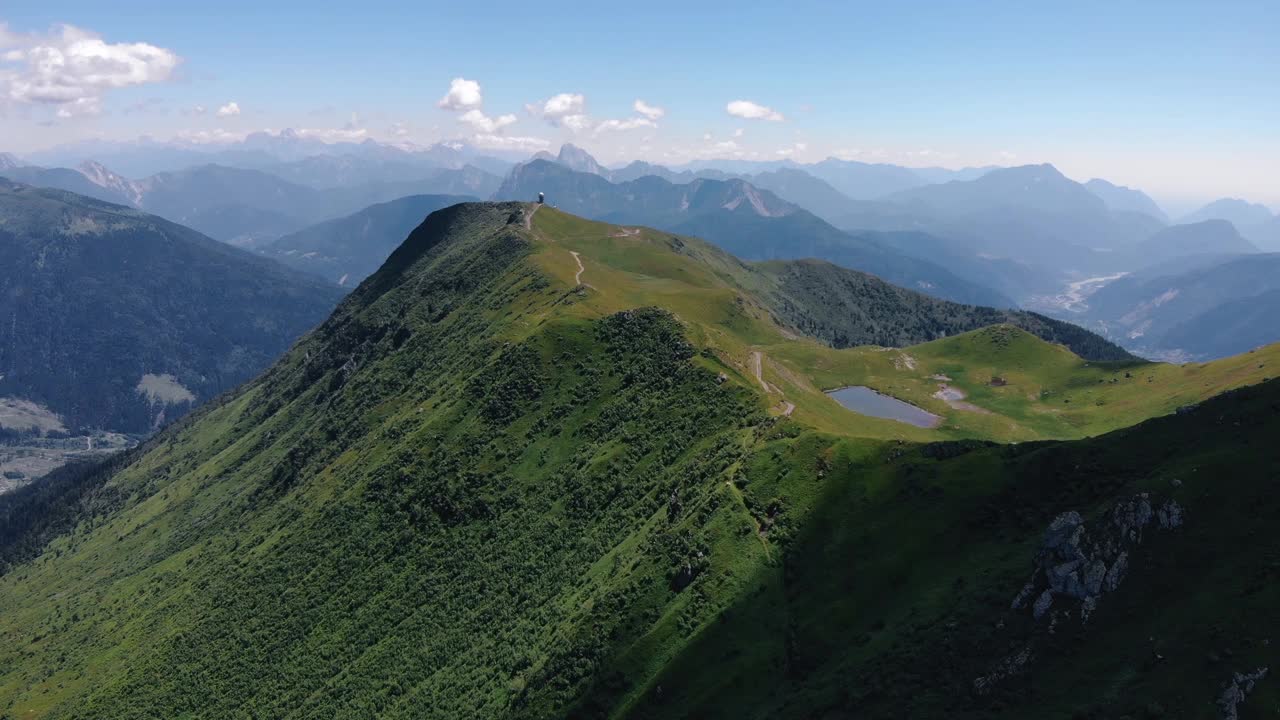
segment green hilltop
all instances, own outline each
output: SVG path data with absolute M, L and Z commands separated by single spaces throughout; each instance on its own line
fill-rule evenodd
M 1280 428 L 1280 381 L 1264 382 L 1276 348 L 1206 365 L 1175 367 L 1128 359 L 1088 361 L 1025 330 L 1066 342 L 1096 342 L 1031 317 L 1004 314 L 992 328 L 986 310 L 946 303 L 934 326 L 921 326 L 920 301 L 853 274 L 844 283 L 879 299 L 859 318 L 811 306 L 788 264 L 746 264 L 693 238 L 590 221 L 523 203 L 472 204 L 436 211 L 335 312 L 259 379 L 191 415 L 104 470 L 58 477 L 54 490 L 1 495 L 0 718 L 401 718 L 1214 717 L 1225 686 L 1274 658 L 1277 551 L 1272 525 L 1280 461 L 1268 444 Z M 932 430 L 850 413 L 822 390 L 861 383 L 935 410 L 944 422 Z M 1100 563 L 1114 582 L 1085 578 L 1055 594 L 1044 585 L 1047 528 L 1079 521 L 1083 570 Z M 1272 680 L 1249 684 L 1242 711 L 1260 713 L 1280 701 Z M 834 347 L 829 343 L 873 331 L 911 348 Z M 942 374 L 978 410 L 956 409 L 934 396 Z M 1029 584 L 1038 602 L 1013 607 Z

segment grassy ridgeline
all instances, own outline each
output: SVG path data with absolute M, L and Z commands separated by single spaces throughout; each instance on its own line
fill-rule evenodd
M 113 502 L 87 502 L 76 528 L 0 579 L 0 710 L 14 717 L 761 717 L 1072 717 L 1078 712 L 1120 716 L 1162 707 L 1208 707 L 1231 672 L 1267 662 L 1261 639 L 1274 636 L 1267 525 L 1274 512 L 1276 382 L 1088 442 L 994 446 L 978 442 L 902 443 L 884 424 L 851 422 L 844 433 L 815 429 L 824 397 L 780 349 L 786 337 L 731 258 L 664 235 L 630 235 L 543 209 L 525 231 L 522 205 L 458 205 L 434 215 L 320 327 L 245 391 L 162 436 L 97 491 Z M 1082 630 L 1068 618 L 1054 636 L 1008 605 L 1028 576 L 1045 526 L 1065 509 L 1098 518 L 1118 500 L 1143 490 L 1184 504 L 1187 525 L 1135 550 L 1131 575 Z M 1037 647 L 1027 671 L 978 698 L 968 690 L 1015 646 Z M 800 407 L 784 419 L 744 361 L 754 346 L 780 358 L 764 375 Z M 824 362 L 849 353 L 795 340 Z M 1010 345 L 1036 354 L 1044 343 L 1015 333 Z M 1277 697 L 1264 685 L 1246 707 L 1268 707 Z M 1169 661 L 1151 666 L 1148 637 Z M 585 259 L 580 288 L 570 249 Z M 915 440 L 947 438 L 921 429 Z

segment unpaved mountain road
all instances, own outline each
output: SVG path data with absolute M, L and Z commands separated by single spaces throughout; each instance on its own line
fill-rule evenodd
M 582 274 L 586 269 L 578 252 L 574 251 L 570 251 L 570 252 L 577 264 L 578 269 L 575 274 L 575 286 L 582 284 L 580 279 Z
M 762 376 L 762 353 L 754 350 L 751 354 L 751 364 L 754 375 L 757 380 L 766 394 L 771 391 Z
M 759 351 L 753 351 L 751 354 L 751 360 L 752 372 L 766 394 L 775 391 L 782 392 L 776 388 L 771 388 L 769 384 L 763 379 L 763 354 Z M 784 399 L 782 402 L 783 407 L 782 416 L 789 416 L 794 412 L 795 408 L 794 404 Z
M 524 214 L 524 226 L 526 230 L 531 231 L 532 229 L 532 220 L 533 216 L 542 205 L 534 202 L 533 208 Z

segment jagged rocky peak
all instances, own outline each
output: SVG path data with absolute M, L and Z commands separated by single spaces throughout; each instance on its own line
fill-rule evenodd
M 607 176 L 608 172 L 588 151 L 570 143 L 565 143 L 560 149 L 557 161 L 575 171 L 592 173 L 598 175 Z
M 112 171 L 97 161 L 91 160 L 86 160 L 76 167 L 76 171 L 97 186 L 116 191 L 130 202 L 133 206 L 140 206 L 142 199 L 142 189 L 139 184 Z

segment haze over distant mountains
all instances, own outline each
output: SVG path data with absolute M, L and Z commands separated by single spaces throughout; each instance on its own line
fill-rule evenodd
M 877 275 L 893 283 L 960 302 L 1008 307 L 1012 303 L 1000 294 L 964 280 L 938 265 L 896 252 L 877 241 L 838 230 L 808 212 L 740 179 L 718 180 L 699 178 L 686 185 L 674 184 L 654 175 L 615 184 L 596 174 L 578 171 L 540 158 L 516 167 L 496 193 L 495 199 L 524 199 L 545 192 L 550 202 L 570 212 L 614 223 L 644 225 L 704 238 L 745 259 L 819 257 Z
M 1095 276 L 1102 280 L 1085 285 L 1085 294 L 1121 274 L 1184 258 L 1226 258 L 1267 248 L 1266 229 L 1280 225 L 1266 208 L 1229 201 L 1217 202 L 1175 224 L 1146 193 L 1095 178 L 1086 183 L 1074 182 L 1050 165 L 958 171 L 943 182 L 927 183 L 904 168 L 829 160 L 818 164 L 727 162 L 713 168 L 709 160 L 677 170 L 639 161 L 616 169 L 606 168 L 580 148 L 565 146 L 559 155 L 545 154 L 512 170 L 496 197 L 507 199 L 534 197 L 539 191 L 566 209 L 615 222 L 646 224 L 706 237 L 743 256 L 753 258 L 814 256 L 877 274 L 899 284 L 951 299 L 996 303 L 995 295 L 1075 320 L 1084 304 L 1072 293 L 1057 299 L 1063 287 Z M 831 183 L 865 182 L 864 194 L 877 183 L 883 191 L 871 199 L 854 199 Z M 1116 338 L 1132 347 L 1165 354 L 1167 350 L 1118 332 Z M 1220 345 L 1192 345 L 1182 350 L 1201 357 L 1221 355 Z M 693 201 L 724 182 L 740 199 L 711 194 L 712 201 Z
M 1216 358 L 1243 352 L 1277 340 L 1277 319 L 1280 315 L 1280 253 L 1239 256 L 1191 256 L 1160 264 L 1114 281 L 1091 295 L 1076 322 L 1130 347 L 1138 348 L 1160 357 L 1176 360 Z
M 434 164 L 443 154 L 448 162 L 462 161 L 460 152 L 441 147 L 439 152 L 410 153 L 367 143 L 356 146 L 358 153 L 314 155 L 285 161 L 292 153 L 267 156 L 264 150 L 222 151 L 211 158 L 230 162 L 250 152 L 256 168 L 206 163 L 132 180 L 95 161 L 84 161 L 73 169 L 26 166 L 10 156 L 0 168 L 0 176 L 40 187 L 56 188 L 146 210 L 224 241 L 243 246 L 256 246 L 323 220 L 350 214 L 373 204 L 416 194 L 451 194 L 486 197 L 500 184 L 500 178 L 470 164 L 447 168 Z M 210 160 L 208 152 L 182 156 Z M 314 144 L 298 139 L 305 149 Z
M 43 168 L 12 156 L 0 156 L 0 175 L 39 186 L 55 187 L 147 210 L 228 242 L 249 247 L 348 286 L 377 267 L 412 221 L 413 196 L 529 199 L 545 191 L 550 202 L 588 216 L 702 236 L 750 259 L 820 257 L 946 299 L 998 306 L 1024 305 L 1065 318 L 1078 318 L 1083 297 L 1117 275 L 1182 258 L 1226 256 L 1280 248 L 1280 219 L 1263 206 L 1225 198 L 1174 221 L 1144 192 L 1096 178 L 1076 183 L 1050 165 L 950 169 L 906 167 L 832 159 L 806 164 L 792 161 L 702 160 L 673 167 L 638 161 L 611 168 L 572 143 L 526 160 L 513 151 L 493 154 L 456 141 L 417 149 L 373 142 L 329 143 L 288 131 L 255 134 L 238 143 L 197 147 L 152 142 L 85 144 L 31 156 L 76 166 Z M 127 168 L 169 168 L 137 179 L 82 154 L 93 150 Z M 1069 288 L 1083 282 L 1083 295 Z M 1120 336 L 1133 348 L 1138 341 Z

